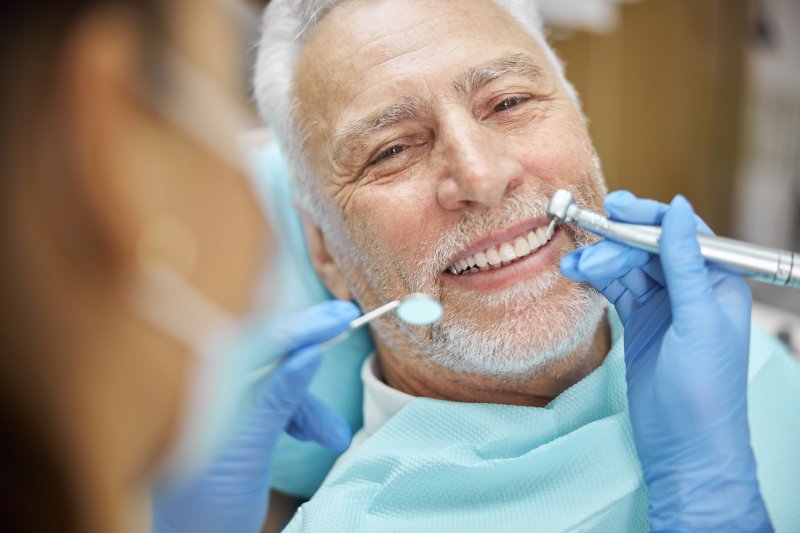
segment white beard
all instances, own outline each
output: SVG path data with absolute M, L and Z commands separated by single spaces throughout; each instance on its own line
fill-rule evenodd
M 562 361 L 579 352 L 586 352 L 593 341 L 598 324 L 604 314 L 606 303 L 603 297 L 590 286 L 579 285 L 566 296 L 548 297 L 546 286 L 554 286 L 562 275 L 554 269 L 537 277 L 532 283 L 521 283 L 499 294 L 493 292 L 494 304 L 486 308 L 486 313 L 505 318 L 479 330 L 472 321 L 455 317 L 434 326 L 426 350 L 434 361 L 457 372 L 521 379 L 543 373 L 555 363 Z
M 565 284 L 557 264 L 548 270 L 504 290 L 488 293 L 470 292 L 468 296 L 455 294 L 452 301 L 445 302 L 445 317 L 431 328 L 408 326 L 396 320 L 377 320 L 372 326 L 387 348 L 399 354 L 413 352 L 457 372 L 505 377 L 510 380 L 521 379 L 545 372 L 556 363 L 576 354 L 588 351 L 606 306 L 606 300 L 588 284 Z M 433 253 L 399 273 L 407 292 L 419 292 L 439 296 L 440 287 L 437 282 L 447 260 L 477 237 L 506 227 L 512 222 L 545 215 L 549 197 L 538 193 L 525 198 L 511 197 L 498 210 L 470 213 L 445 237 L 429 246 Z M 389 289 L 398 285 L 397 270 L 376 259 L 389 256 L 376 238 L 366 238 L 364 247 L 360 249 L 344 239 L 338 243 L 339 258 L 351 258 L 339 263 L 354 293 L 359 296 L 367 294 L 378 303 L 402 296 L 402 288 Z M 593 234 L 573 226 L 564 226 L 575 242 L 576 248 L 599 240 Z M 484 315 L 503 318 L 490 323 L 484 321 L 476 328 L 474 309 L 480 309 Z M 592 192 L 576 190 L 574 194 L 585 205 L 591 205 Z M 460 317 L 452 308 L 470 310 Z M 559 294 L 550 294 L 559 285 Z

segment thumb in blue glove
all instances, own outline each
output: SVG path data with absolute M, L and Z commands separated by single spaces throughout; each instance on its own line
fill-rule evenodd
M 653 531 L 771 531 L 768 516 L 759 492 L 747 418 L 747 374 L 749 343 L 750 294 L 742 278 L 706 267 L 696 237 L 696 231 L 711 232 L 694 214 L 686 199 L 677 196 L 670 206 L 647 200 L 638 200 L 629 193 L 613 193 L 606 199 L 606 208 L 616 221 L 662 225 L 661 256 L 655 256 L 607 240 L 565 256 L 561 271 L 576 281 L 588 281 L 614 304 L 625 327 L 625 352 L 630 413 L 634 437 L 648 487 L 650 520 Z
M 264 521 L 268 505 L 271 473 L 271 458 L 278 438 L 284 431 L 301 440 L 313 440 L 334 451 L 341 451 L 349 445 L 351 435 L 349 426 L 337 413 L 306 390 L 321 361 L 323 350 L 319 344 L 347 330 L 350 322 L 360 314 L 358 308 L 350 302 L 333 301 L 324 303 L 273 324 L 261 338 L 279 347 L 288 356 L 254 393 L 253 407 L 244 423 L 222 453 L 202 475 L 183 486 L 162 489 L 154 498 L 154 531 L 182 533 L 233 531 L 240 532 L 259 531 Z

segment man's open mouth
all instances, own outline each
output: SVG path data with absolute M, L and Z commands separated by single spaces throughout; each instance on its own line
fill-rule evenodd
M 500 268 L 508 265 L 533 254 L 548 243 L 555 232 L 543 226 L 528 231 L 500 244 L 491 246 L 474 254 L 458 259 L 445 270 L 455 275 L 468 275 Z

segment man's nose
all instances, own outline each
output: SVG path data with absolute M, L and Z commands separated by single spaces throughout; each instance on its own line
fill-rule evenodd
M 441 137 L 443 149 L 444 175 L 439 184 L 437 194 L 440 205 L 446 209 L 461 209 L 469 205 L 480 205 L 490 207 L 499 205 L 507 194 L 522 183 L 523 169 L 521 162 L 511 154 L 503 141 L 503 134 L 474 121 L 462 121 Z

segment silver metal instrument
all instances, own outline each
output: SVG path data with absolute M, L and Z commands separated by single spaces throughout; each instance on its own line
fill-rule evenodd
M 438 321 L 442 316 L 444 311 L 441 303 L 429 295 L 421 293 L 411 293 L 368 312 L 350 322 L 348 329 L 322 344 L 322 349 L 327 349 L 345 340 L 351 332 L 368 324 L 374 320 L 392 311 L 396 311 L 399 318 L 408 324 L 420 326 L 430 325 Z M 283 358 L 279 357 L 247 375 L 248 381 L 259 381 L 268 375 L 282 362 Z
M 781 286 L 800 288 L 800 253 L 776 249 L 712 235 L 697 234 L 701 252 L 707 261 L 724 270 L 749 277 L 756 280 Z M 631 224 L 612 221 L 604 216 L 577 205 L 572 194 L 565 190 L 557 190 L 552 196 L 548 211 L 554 222 L 572 223 L 592 232 L 608 238 L 651 253 L 659 253 L 661 228 L 654 226 Z
M 373 310 L 352 321 L 347 330 L 326 342 L 322 346 L 327 349 L 337 344 L 347 338 L 351 332 L 392 311 L 396 311 L 399 318 L 410 325 L 429 325 L 438 321 L 443 316 L 443 307 L 439 301 L 426 294 L 420 293 L 411 293 L 396 300 L 392 301 Z

